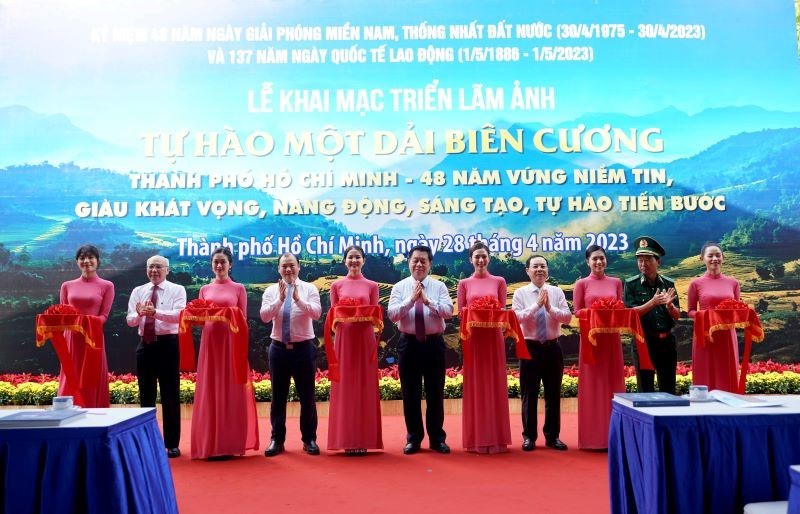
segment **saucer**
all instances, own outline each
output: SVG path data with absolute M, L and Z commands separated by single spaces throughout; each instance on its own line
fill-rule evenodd
M 699 400 L 701 399 L 691 399 L 689 395 L 685 394 L 680 397 L 687 399 L 688 399 L 693 403 L 704 403 L 716 401 L 716 399 L 710 396 L 709 396 L 705 399 Z

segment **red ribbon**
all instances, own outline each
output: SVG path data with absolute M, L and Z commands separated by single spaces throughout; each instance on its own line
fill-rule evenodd
M 376 334 L 380 334 L 384 328 L 383 319 L 383 311 L 381 305 L 361 305 L 357 306 L 351 305 L 343 305 L 339 304 L 331 308 L 326 317 L 324 332 L 324 342 L 328 365 L 328 377 L 333 381 L 338 382 L 340 379 L 340 370 L 333 343 L 332 333 L 335 333 L 337 325 L 344 322 L 371 323 Z M 371 357 L 372 362 L 377 362 L 377 346 Z
M 234 378 L 235 384 L 247 384 L 249 377 L 248 348 L 249 333 L 246 318 L 239 307 L 197 307 L 188 305 L 180 314 L 179 322 L 180 370 L 191 371 L 196 369 L 194 342 L 191 327 L 208 322 L 222 322 L 228 324 L 232 334 L 233 346 L 232 350 Z
M 738 386 L 738 393 L 744 394 L 752 347 L 753 342 L 761 342 L 764 338 L 764 332 L 757 314 L 750 306 L 745 308 L 733 309 L 713 309 L 696 311 L 694 329 L 695 341 L 702 347 L 709 343 L 715 342 L 714 336 L 717 332 L 740 328 L 744 328 L 745 341 Z
M 465 367 L 471 364 L 472 349 L 471 342 L 472 328 L 500 328 L 504 338 L 514 339 L 517 358 L 530 360 L 532 358 L 527 348 L 521 328 L 514 310 L 464 308 L 460 315 L 460 335 L 462 342 L 462 353 Z
M 595 351 L 602 351 L 597 346 L 597 335 L 605 333 L 618 334 L 628 334 L 633 336 L 637 349 L 641 369 L 650 370 L 654 369 L 650 358 L 639 316 L 635 310 L 629 308 L 621 309 L 596 309 L 588 308 L 581 311 L 579 316 L 580 338 L 582 360 L 587 364 L 593 365 L 595 361 Z
M 94 388 L 98 386 L 99 374 L 102 364 L 103 349 L 104 345 L 103 322 L 101 316 L 74 314 L 55 314 L 45 313 L 36 316 L 36 347 L 41 347 L 46 343 L 47 339 L 51 340 L 64 373 L 65 380 L 64 393 L 74 397 L 76 405 L 85 405 L 79 388 Z M 82 335 L 87 345 L 80 368 L 76 371 L 64 334 L 66 330 Z

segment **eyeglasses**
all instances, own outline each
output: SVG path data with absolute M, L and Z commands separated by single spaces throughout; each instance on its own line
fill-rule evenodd
M 163 265 L 157 264 L 152 264 L 147 266 L 147 269 L 156 270 L 163 269 L 164 267 Z

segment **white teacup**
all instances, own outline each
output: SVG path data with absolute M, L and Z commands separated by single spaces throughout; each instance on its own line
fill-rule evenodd
M 707 385 L 692 385 L 689 389 L 689 396 L 690 400 L 697 401 L 704 401 L 708 399 L 709 393 Z
M 73 407 L 73 396 L 55 396 L 52 401 L 52 405 L 53 409 L 58 410 L 65 409 L 69 409 Z

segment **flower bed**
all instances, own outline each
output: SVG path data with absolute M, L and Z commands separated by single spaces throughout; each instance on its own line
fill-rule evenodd
M 57 377 L 50 375 L 12 374 L 0 374 L 0 405 L 49 405 L 58 390 Z M 800 394 L 800 364 L 783 364 L 768 361 L 752 363 L 747 379 L 746 392 L 756 394 Z M 111 404 L 138 404 L 138 385 L 134 374 L 110 375 L 109 380 Z M 382 400 L 398 400 L 402 398 L 397 366 L 380 369 L 379 388 Z M 257 402 L 267 402 L 272 400 L 272 390 L 269 373 L 252 372 L 251 377 Z M 461 398 L 463 381 L 460 368 L 446 369 L 445 388 L 445 398 Z M 578 368 L 574 366 L 565 369 L 562 384 L 562 398 L 577 397 Z M 182 403 L 193 404 L 196 373 L 181 373 L 180 394 Z M 330 392 L 330 381 L 327 376 L 327 371 L 318 370 L 316 380 L 316 397 L 318 401 L 328 401 Z M 679 363 L 677 382 L 677 394 L 686 394 L 691 383 L 691 368 Z M 507 377 L 509 398 L 518 398 L 520 394 L 518 370 L 509 368 Z M 630 392 L 636 391 L 635 369 L 629 365 L 626 369 L 626 389 Z M 291 402 L 298 400 L 292 383 L 289 394 Z

